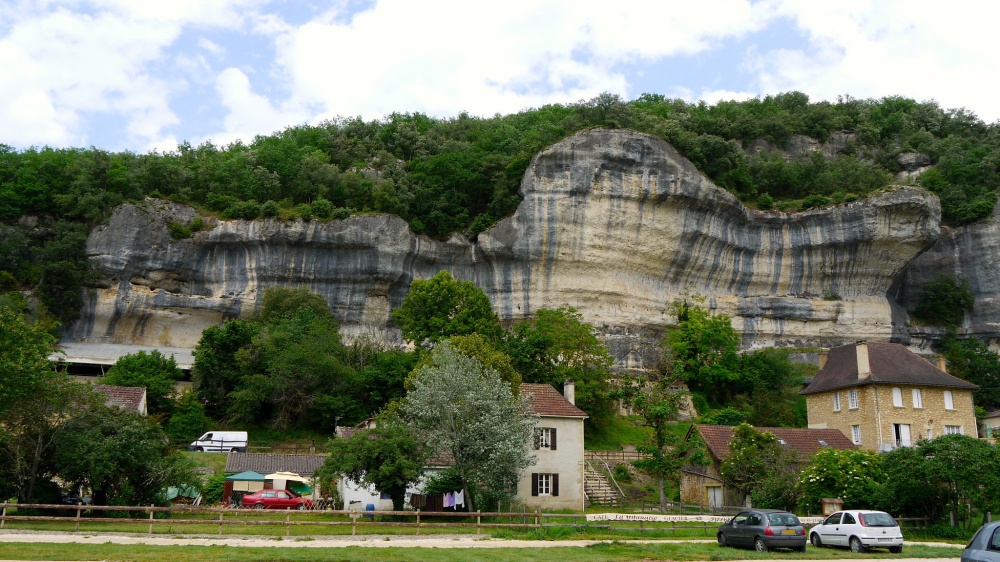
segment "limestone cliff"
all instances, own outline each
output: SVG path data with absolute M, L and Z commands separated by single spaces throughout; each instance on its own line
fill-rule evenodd
M 399 304 L 414 278 L 427 278 L 444 269 L 485 289 L 503 320 L 516 321 L 543 307 L 573 306 L 603 332 L 620 366 L 643 368 L 655 357 L 649 346 L 671 321 L 670 304 L 684 294 L 705 295 L 709 306 L 732 316 L 747 345 L 831 345 L 860 339 L 881 340 L 904 337 L 905 314 L 887 297 L 915 258 L 935 244 L 941 231 L 938 199 L 917 188 L 892 188 L 863 201 L 795 214 L 747 210 L 734 196 L 713 184 L 663 140 L 635 132 L 594 130 L 571 136 L 535 156 L 520 187 L 523 200 L 516 212 L 473 240 L 457 235 L 443 241 L 415 235 L 401 219 L 384 215 L 359 215 L 331 222 L 222 221 L 186 240 L 170 239 L 168 221 L 191 219 L 195 211 L 182 206 L 149 201 L 145 206 L 126 205 L 116 210 L 108 224 L 91 233 L 87 249 L 106 282 L 90 294 L 83 316 L 70 335 L 83 341 L 187 347 L 195 344 L 202 329 L 225 318 L 252 314 L 267 285 L 304 285 L 326 297 L 348 336 L 367 333 L 398 342 L 398 332 L 389 324 L 389 309 Z

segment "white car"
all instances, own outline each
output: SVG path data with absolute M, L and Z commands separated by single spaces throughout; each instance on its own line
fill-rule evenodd
M 903 543 L 903 536 L 897 522 L 885 512 L 865 510 L 847 510 L 834 513 L 809 531 L 810 542 L 814 547 L 829 546 L 839 546 L 848 547 L 857 554 L 871 548 L 885 548 L 894 553 L 902 553 Z

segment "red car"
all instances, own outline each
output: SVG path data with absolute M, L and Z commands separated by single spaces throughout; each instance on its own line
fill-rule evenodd
M 299 510 L 312 509 L 313 505 L 311 500 L 303 497 L 293 491 L 281 489 L 276 490 L 273 489 L 269 490 L 262 490 L 242 497 L 242 505 L 244 508 L 263 509 L 292 509 Z

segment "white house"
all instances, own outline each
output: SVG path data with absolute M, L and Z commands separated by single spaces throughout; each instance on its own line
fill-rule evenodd
M 525 383 L 521 385 L 521 393 L 531 398 L 533 410 L 539 417 L 535 430 L 533 446 L 537 461 L 522 477 L 518 485 L 517 496 L 530 508 L 584 510 L 584 420 L 589 416 L 575 405 L 575 386 L 570 380 L 564 384 L 565 397 L 550 385 Z

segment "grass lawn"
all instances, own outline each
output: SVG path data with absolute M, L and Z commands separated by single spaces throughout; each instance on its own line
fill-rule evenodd
M 882 551 L 856 555 L 841 549 L 807 549 L 806 553 L 758 552 L 719 547 L 715 544 L 691 544 L 678 541 L 665 541 L 657 544 L 633 544 L 622 542 L 611 542 L 582 547 L 534 548 L 379 548 L 375 551 L 370 547 L 322 548 L 303 548 L 287 547 L 257 548 L 218 546 L 150 546 L 105 544 L 97 545 L 67 544 L 0 543 L 0 559 L 60 560 L 159 561 L 193 560 L 208 561 L 326 561 L 330 560 L 368 562 L 372 560 L 389 561 L 444 561 L 491 560 L 518 561 L 557 560 L 564 562 L 666 560 L 687 561 L 814 559 L 818 560 L 888 558 L 957 558 L 960 550 L 951 548 L 907 546 L 903 554 L 895 555 Z

